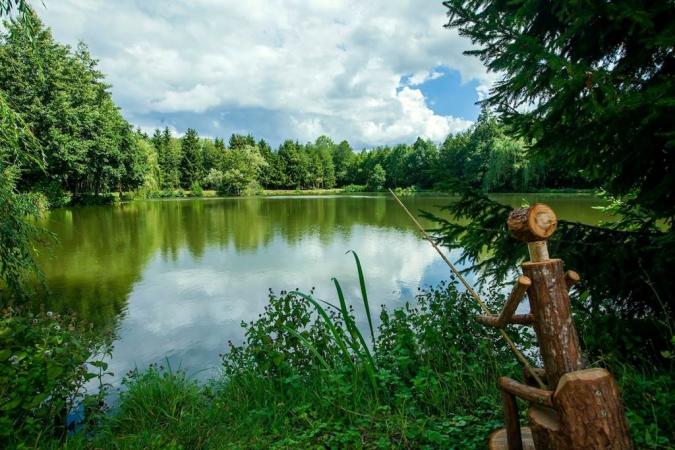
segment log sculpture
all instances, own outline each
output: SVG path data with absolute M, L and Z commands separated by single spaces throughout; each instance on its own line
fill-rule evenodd
M 484 325 L 502 328 L 508 324 L 533 325 L 536 334 L 544 367 L 535 372 L 547 384 L 548 389 L 533 387 L 532 374 L 526 373 L 525 384 L 503 376 L 498 381 L 504 405 L 505 428 L 492 433 L 489 439 L 490 450 L 505 449 L 513 450 L 528 449 L 545 450 L 582 449 L 632 449 L 620 393 L 616 382 L 608 371 L 598 368 L 586 369 L 571 312 L 568 290 L 580 279 L 578 273 L 571 271 L 564 272 L 562 260 L 549 258 L 546 240 L 555 232 L 557 221 L 554 211 L 545 204 L 536 204 L 526 208 L 515 209 L 509 216 L 507 224 L 514 237 L 527 243 L 531 260 L 522 264 L 523 271 L 499 316 L 480 316 L 476 319 Z M 520 427 L 516 397 L 529 402 L 528 417 L 529 427 Z M 530 305 L 530 314 L 515 314 L 517 307 L 526 292 Z

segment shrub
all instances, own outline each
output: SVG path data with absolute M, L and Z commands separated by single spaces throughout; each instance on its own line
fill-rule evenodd
M 105 375 L 106 365 L 102 360 L 90 360 L 93 354 L 104 352 L 104 347 L 92 333 L 81 329 L 74 318 L 48 312 L 36 314 L 6 309 L 0 317 L 0 447 L 11 448 L 23 444 L 33 447 L 40 448 L 52 439 L 66 436 L 66 414 L 79 403 L 92 408 L 98 404 L 98 399 L 84 396 L 82 390 L 85 383 L 94 378 Z M 87 362 L 98 374 L 88 372 Z
M 203 195 L 203 190 L 199 182 L 195 181 L 191 184 L 190 189 L 190 196 L 195 197 L 202 197 Z
M 343 191 L 346 192 L 364 192 L 366 191 L 366 187 L 367 186 L 363 185 L 350 184 L 343 187 Z
M 63 207 L 69 205 L 72 199 L 72 195 L 64 190 L 60 183 L 54 180 L 47 181 L 43 181 L 34 187 L 33 191 L 42 193 L 45 197 L 48 203 L 49 207 L 53 209 Z

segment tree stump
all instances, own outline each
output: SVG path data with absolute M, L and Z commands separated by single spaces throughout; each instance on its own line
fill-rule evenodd
M 562 376 L 553 396 L 553 402 L 560 415 L 560 433 L 566 437 L 571 444 L 570 448 L 597 449 L 632 449 L 632 443 L 629 436 L 628 427 L 618 386 L 614 378 L 607 370 L 599 368 L 593 368 L 566 374 Z

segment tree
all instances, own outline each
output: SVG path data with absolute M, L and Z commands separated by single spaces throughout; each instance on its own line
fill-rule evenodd
M 216 142 L 210 139 L 202 139 L 201 142 L 203 158 L 203 172 L 204 174 L 208 173 L 211 169 L 217 167 L 223 154 L 224 148 L 220 149 Z
M 246 146 L 229 149 L 225 154 L 220 172 L 216 171 L 212 171 L 209 175 L 209 181 L 218 184 L 217 189 L 220 194 L 233 195 L 241 195 L 246 192 L 253 193 L 259 189 L 258 179 L 261 170 L 267 163 L 256 146 L 250 146 Z
M 478 47 L 466 53 L 479 57 L 488 69 L 502 76 L 482 104 L 497 111 L 510 133 L 523 138 L 528 147 L 527 157 L 556 165 L 575 175 L 579 172 L 592 183 L 602 187 L 614 199 L 613 208 L 621 219 L 602 228 L 569 223 L 556 238 L 567 239 L 568 254 L 567 265 L 589 269 L 583 287 L 592 295 L 587 299 L 594 311 L 604 310 L 630 316 L 661 311 L 670 314 L 664 305 L 672 305 L 675 285 L 666 268 L 675 264 L 675 234 L 672 228 L 675 215 L 674 187 L 675 105 L 675 35 L 673 31 L 675 12 L 671 2 L 634 2 L 627 0 L 608 2 L 579 2 L 565 1 L 554 4 L 529 0 L 515 3 L 490 0 L 447 0 L 449 26 L 470 39 Z M 480 229 L 502 222 L 505 218 L 492 218 L 487 211 L 503 215 L 505 211 L 496 207 L 488 209 L 488 199 L 477 201 L 475 194 L 460 188 L 468 202 L 460 202 L 450 207 L 453 217 L 470 220 L 481 217 Z M 446 242 L 467 247 L 481 232 L 493 248 L 508 248 L 500 239 L 508 236 L 487 236 L 476 228 L 449 225 L 444 230 Z M 494 269 L 501 262 L 488 258 Z M 495 255 L 506 261 L 506 251 Z
M 128 164 L 142 154 L 129 138 L 132 129 L 114 104 L 103 75 L 97 68 L 97 61 L 91 57 L 85 44 L 80 43 L 75 50 L 55 42 L 50 32 L 42 23 L 35 13 L 28 8 L 17 20 L 6 22 L 6 32 L 0 35 L 0 91 L 6 92 L 8 105 L 29 124 L 44 156 L 44 168 L 34 164 L 23 168 L 18 184 L 23 189 L 34 189 L 37 185 L 57 182 L 64 189 L 74 192 L 103 192 L 120 187 L 122 182 L 131 187 L 143 176 L 128 171 L 142 168 L 142 164 Z
M 284 178 L 279 169 L 279 163 L 277 155 L 272 150 L 272 149 L 266 141 L 261 139 L 257 144 L 261 155 L 267 163 L 261 168 L 259 181 L 266 188 L 276 188 L 284 185 Z
M 171 132 L 167 126 L 163 131 L 156 129 L 151 140 L 156 149 L 159 168 L 160 170 L 160 185 L 162 189 L 174 189 L 178 187 L 180 183 L 180 175 L 181 153 L 180 145 L 172 136 Z
M 198 182 L 202 179 L 204 175 L 203 156 L 197 131 L 189 127 L 185 134 L 181 139 L 181 162 L 180 166 L 181 178 L 181 183 L 184 188 L 189 188 L 194 182 Z
M 675 153 L 672 149 L 675 145 L 675 55 L 672 50 L 675 45 L 675 10 L 671 2 L 633 2 L 629 0 L 584 3 L 565 1 L 554 6 L 533 0 L 513 4 L 491 0 L 470 1 L 450 0 L 445 2 L 450 18 L 447 26 L 470 38 L 479 47 L 467 53 L 478 56 L 488 69 L 504 75 L 483 103 L 498 110 L 507 125 L 532 143 L 531 153 L 545 156 L 547 161 L 556 160 L 573 170 L 582 170 L 586 176 L 598 181 L 611 195 L 624 197 L 628 205 L 647 210 L 652 218 L 671 221 L 675 215 Z
M 256 145 L 255 140 L 252 135 L 232 134 L 229 141 L 229 148 L 231 149 L 242 148 L 248 146 L 252 147 Z
M 407 182 L 408 185 L 416 185 L 427 189 L 433 185 L 432 174 L 436 166 L 438 158 L 438 150 L 436 146 L 432 141 L 423 139 L 418 137 L 407 156 L 406 162 Z
M 17 176 L 24 167 L 40 167 L 42 163 L 39 157 L 39 144 L 19 115 L 11 109 L 4 95 L 0 91 L 0 231 L 0 302 L 0 306 L 5 307 L 14 299 L 24 299 L 28 291 L 25 274 L 39 272 L 34 258 L 35 252 L 33 240 L 42 233 L 31 219 L 39 215 L 44 206 L 38 197 L 28 194 L 19 194 L 16 190 Z M 2 284 L 6 286 L 7 290 L 3 289 Z
M 367 188 L 371 191 L 377 191 L 381 190 L 384 186 L 386 179 L 386 172 L 380 164 L 376 164 L 373 170 L 368 179 Z
M 339 187 L 349 183 L 351 181 L 349 171 L 350 166 L 354 157 L 354 153 L 347 140 L 342 140 L 333 151 L 333 159 L 336 182 Z
M 300 147 L 298 143 L 287 139 L 280 147 L 277 153 L 280 167 L 285 176 L 284 185 L 289 188 L 300 188 L 304 187 L 308 176 L 309 163 L 307 157 Z

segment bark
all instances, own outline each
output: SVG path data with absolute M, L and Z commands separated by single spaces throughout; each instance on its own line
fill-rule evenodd
M 553 398 L 554 404 L 560 413 L 560 419 L 561 433 L 567 436 L 573 448 L 594 449 L 612 449 L 621 450 L 633 448 L 629 434 L 623 406 L 618 386 L 612 375 L 604 369 L 595 368 L 575 372 L 564 375 L 561 379 Z
M 534 317 L 534 326 L 550 387 L 556 387 L 561 376 L 566 373 L 575 371 L 583 368 L 583 362 L 576 330 L 572 320 L 570 305 L 567 289 L 564 279 L 562 260 L 555 259 L 536 263 L 527 262 L 522 265 L 523 273 L 530 278 L 532 284 L 528 291 L 531 312 Z

